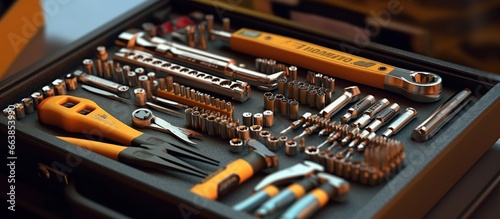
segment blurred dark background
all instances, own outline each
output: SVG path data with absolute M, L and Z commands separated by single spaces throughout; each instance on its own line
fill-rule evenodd
M 369 42 L 374 42 L 432 57 L 454 63 L 490 72 L 499 73 L 500 51 L 500 1 L 496 0 L 348 0 L 257 0 L 250 1 L 235 0 L 218 0 L 226 3 L 242 5 L 263 12 L 276 15 L 326 32 L 330 32 L 353 40 L 358 46 L 362 46 Z

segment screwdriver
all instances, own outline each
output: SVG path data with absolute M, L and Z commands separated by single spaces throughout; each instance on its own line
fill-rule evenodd
M 297 201 L 282 214 L 280 218 L 309 218 L 318 210 L 326 205 L 330 199 L 340 202 L 345 201 L 346 196 L 350 189 L 349 183 L 343 179 L 337 176 L 332 175 L 325 173 L 319 173 L 318 176 L 321 183 L 318 187 L 313 190 Z
M 288 131 L 292 129 L 298 128 L 301 124 L 305 122 L 312 114 L 313 113 L 307 112 L 306 112 L 297 120 L 293 122 L 285 129 L 280 132 L 280 135 L 283 135 Z
M 211 200 L 215 200 L 250 178 L 254 174 L 258 171 L 261 170 L 265 172 L 275 172 L 278 168 L 278 157 L 263 144 L 254 139 L 249 139 L 246 143 L 251 152 L 244 157 L 237 159 L 208 177 L 201 182 L 193 186 L 190 190 L 193 193 Z
M 246 28 L 243 28 L 233 33 L 215 30 L 207 30 L 211 33 L 228 42 L 232 50 L 244 53 L 258 57 L 265 57 L 286 63 L 290 63 L 295 65 L 331 76 L 398 93 L 412 100 L 420 102 L 434 102 L 440 99 L 442 88 L 442 80 L 440 76 L 433 73 L 407 70 L 335 50 L 296 39 Z

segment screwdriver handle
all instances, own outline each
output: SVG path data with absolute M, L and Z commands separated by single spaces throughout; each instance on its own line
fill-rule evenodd
M 336 191 L 335 188 L 327 183 L 324 183 L 317 188 L 313 190 L 303 197 L 297 201 L 284 212 L 281 218 L 309 218 L 318 210 L 325 206 Z
M 222 195 L 228 192 L 251 177 L 255 172 L 264 168 L 266 163 L 261 156 L 256 153 L 251 152 L 247 155 L 232 162 L 225 167 L 215 172 L 209 176 L 200 183 L 192 187 L 190 191 L 196 194 L 211 200 L 215 200 Z
M 251 196 L 242 201 L 235 205 L 233 207 L 234 210 L 244 212 L 249 212 L 256 208 L 267 200 L 275 196 L 279 193 L 279 188 L 273 185 L 268 185 L 263 189 L 257 192 Z
M 124 145 L 131 145 L 132 140 L 144 133 L 142 133 L 132 128 L 123 123 L 98 106 L 95 102 L 87 99 L 66 95 L 62 95 L 58 96 L 53 96 L 46 99 L 39 105 L 37 110 L 39 119 L 42 123 L 55 126 L 63 129 L 69 132 L 76 133 L 86 133 L 106 138 Z
M 119 154 L 121 152 L 127 148 L 128 147 L 122 146 L 120 146 L 112 144 L 89 140 L 69 137 L 62 137 L 58 136 L 56 137 L 60 139 L 75 145 L 86 149 L 102 155 L 115 160 L 118 160 Z

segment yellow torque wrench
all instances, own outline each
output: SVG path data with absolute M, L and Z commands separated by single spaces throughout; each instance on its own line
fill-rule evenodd
M 243 28 L 233 33 L 221 31 L 212 30 L 212 33 L 229 41 L 231 49 L 258 57 L 270 58 L 283 62 L 295 65 L 331 76 L 370 86 L 387 90 L 398 93 L 412 100 L 420 102 L 433 102 L 440 99 L 442 88 L 442 80 L 440 76 L 433 73 L 407 70 L 335 50 L 303 41 L 287 37 L 255 30 Z

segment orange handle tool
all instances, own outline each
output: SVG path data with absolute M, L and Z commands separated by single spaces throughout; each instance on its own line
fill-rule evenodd
M 46 99 L 39 105 L 37 110 L 39 119 L 42 123 L 59 127 L 69 132 L 76 133 L 87 133 L 98 136 L 102 136 L 108 139 L 124 145 L 132 145 L 133 140 L 143 134 L 143 133 L 130 127 L 118 120 L 101 108 L 94 102 L 90 100 L 66 95 L 62 95 L 60 96 L 53 96 Z

